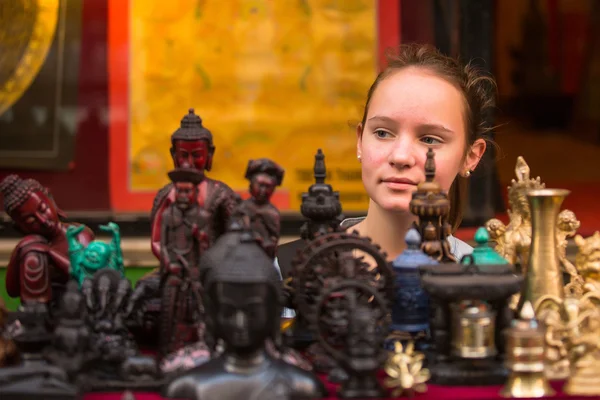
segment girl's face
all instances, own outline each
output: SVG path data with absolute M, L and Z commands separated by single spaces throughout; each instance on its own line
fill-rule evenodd
M 424 166 L 428 148 L 434 149 L 436 170 L 435 180 L 447 193 L 457 174 L 465 175 L 466 171 L 474 170 L 485 150 L 485 140 L 479 139 L 467 150 L 465 115 L 465 101 L 460 91 L 444 79 L 423 68 L 407 67 L 389 76 L 380 82 L 372 96 L 364 126 L 359 126 L 357 130 L 357 152 L 361 159 L 363 183 L 370 198 L 383 209 L 391 211 L 406 211 L 418 184 L 425 180 Z

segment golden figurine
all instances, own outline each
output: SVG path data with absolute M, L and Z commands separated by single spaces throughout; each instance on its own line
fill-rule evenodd
M 583 293 L 583 278 L 578 272 L 577 268 L 566 258 L 566 251 L 568 243 L 568 238 L 574 237 L 581 224 L 573 212 L 569 210 L 564 210 L 559 213 L 557 223 L 557 247 L 559 262 L 563 272 L 569 273 L 570 281 L 565 287 L 565 295 L 575 296 L 580 297 Z
M 578 248 L 578 249 L 575 261 L 575 266 L 583 281 L 582 288 L 584 292 L 600 292 L 600 232 L 596 231 L 593 235 L 585 239 L 579 235 L 575 236 L 574 240 Z
M 535 319 L 534 311 L 530 302 L 526 302 L 522 308 L 520 318 L 513 321 L 512 326 L 507 332 L 507 347 L 506 351 L 507 357 L 506 366 L 510 372 L 508 379 L 500 393 L 503 397 L 514 398 L 535 398 L 551 396 L 555 393 L 549 385 L 545 375 L 545 334 L 543 330 Z
M 547 347 L 546 352 L 547 367 L 546 374 L 549 379 L 566 379 L 571 373 L 571 369 L 579 372 L 580 376 L 584 376 L 585 368 L 591 368 L 585 364 L 590 359 L 586 356 L 591 353 L 597 353 L 600 339 L 600 292 L 586 292 L 581 298 L 569 297 L 564 299 L 551 295 L 542 296 L 535 304 L 535 312 L 538 319 L 546 328 L 545 342 Z
M 6 329 L 6 317 L 8 313 L 4 303 L 0 296 L 0 368 L 4 366 L 10 365 L 16 362 L 17 356 L 17 349 L 13 341 L 3 337 L 3 330 Z
M 523 157 L 519 156 L 516 163 L 515 172 L 517 179 L 513 179 L 508 189 L 508 199 L 510 208 L 507 210 L 509 218 L 509 222 L 506 226 L 499 220 L 494 218 L 488 221 L 485 226 L 489 233 L 491 240 L 496 243 L 495 250 L 511 264 L 516 265 L 520 265 L 522 273 L 525 274 L 529 257 L 529 250 L 531 243 L 531 219 L 530 208 L 526 194 L 529 190 L 536 189 L 543 189 L 545 185 L 539 176 L 534 179 L 530 179 L 530 169 Z
M 388 389 L 392 389 L 391 397 L 411 396 L 415 393 L 424 393 L 427 389 L 425 382 L 429 380 L 430 376 L 429 370 L 422 368 L 424 358 L 424 354 L 414 351 L 414 341 L 409 341 L 405 350 L 398 340 L 395 344 L 395 351 L 390 356 L 384 365 L 384 369 L 388 377 L 384 380 L 384 384 Z

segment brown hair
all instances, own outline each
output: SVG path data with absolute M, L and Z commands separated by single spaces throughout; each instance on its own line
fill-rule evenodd
M 364 128 L 371 99 L 379 83 L 394 73 L 406 67 L 415 67 L 427 69 L 452 84 L 460 90 L 465 100 L 465 115 L 467 139 L 466 155 L 469 148 L 476 140 L 482 138 L 488 140 L 484 135 L 493 129 L 487 126 L 485 118 L 486 112 L 495 105 L 495 97 L 496 83 L 492 77 L 484 74 L 470 63 L 462 65 L 459 60 L 445 55 L 431 45 L 413 44 L 401 45 L 398 52 L 387 52 L 387 66 L 377 77 L 369 90 L 361 124 Z M 448 222 L 452 225 L 453 231 L 457 229 L 462 220 L 463 209 L 467 194 L 468 181 L 459 175 L 453 182 L 449 191 L 449 197 L 451 205 Z

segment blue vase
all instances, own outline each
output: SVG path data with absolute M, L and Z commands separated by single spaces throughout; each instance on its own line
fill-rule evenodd
M 392 262 L 392 266 L 395 273 L 396 293 L 396 297 L 392 310 L 392 321 L 391 330 L 412 333 L 416 333 L 428 330 L 429 326 L 429 296 L 421 287 L 419 270 L 419 266 L 424 265 L 434 265 L 439 263 L 420 250 L 421 238 L 417 230 L 413 228 L 408 231 L 405 237 L 407 248 Z

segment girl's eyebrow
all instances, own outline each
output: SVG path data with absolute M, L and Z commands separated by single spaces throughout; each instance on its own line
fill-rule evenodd
M 395 126 L 398 125 L 397 121 L 392 118 L 385 116 L 376 115 L 368 119 L 369 122 L 374 122 L 385 123 L 390 124 Z
M 455 133 L 452 130 L 440 124 L 435 124 L 429 123 L 427 124 L 423 124 L 419 126 L 419 129 L 425 131 L 438 131 L 450 133 Z

